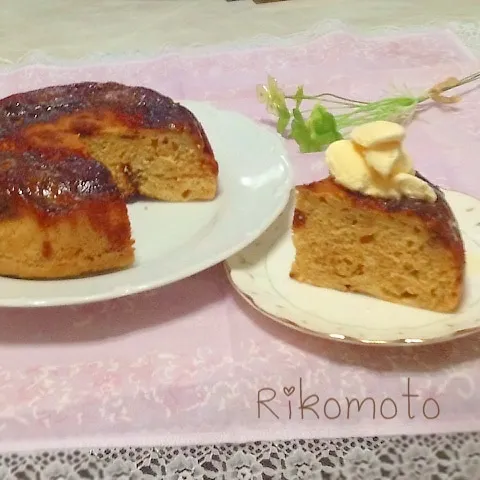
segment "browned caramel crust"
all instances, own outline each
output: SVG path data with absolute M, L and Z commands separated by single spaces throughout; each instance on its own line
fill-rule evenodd
M 47 156 L 33 152 L 18 152 L 0 151 L 0 185 L 5 187 L 0 190 L 0 215 L 7 215 L 12 200 L 16 199 L 31 203 L 46 213 L 53 215 L 64 213 L 76 207 L 80 201 L 90 198 L 120 199 L 121 195 L 107 168 L 94 160 L 72 155 L 54 154 Z
M 167 97 L 145 87 L 131 87 L 115 83 L 83 83 L 51 87 L 12 95 L 0 100 L 0 215 L 11 214 L 19 200 L 32 202 L 37 210 L 49 216 L 75 208 L 79 200 L 97 199 L 110 200 L 120 198 L 120 194 L 108 170 L 98 162 L 90 158 L 82 142 L 82 137 L 93 135 L 111 129 L 121 135 L 131 135 L 134 139 L 136 132 L 146 130 L 187 132 L 193 135 L 213 173 L 218 173 L 218 167 L 208 140 L 200 124 L 190 111 Z
M 138 128 L 181 130 L 190 129 L 205 141 L 202 129 L 195 117 L 190 111 L 170 98 L 144 87 L 132 87 L 112 82 L 105 83 L 83 82 L 74 84 L 48 87 L 23 93 L 17 93 L 0 100 L 0 136 L 5 137 L 27 126 L 38 123 L 52 123 L 60 117 L 86 111 L 112 111 L 122 123 L 133 129 Z M 84 132 L 90 134 L 94 132 Z
M 443 242 L 452 253 L 458 265 L 463 266 L 465 262 L 465 253 L 462 238 L 455 218 L 448 204 L 442 191 L 417 172 L 417 176 L 428 183 L 435 191 L 437 195 L 437 201 L 432 203 L 405 197 L 399 200 L 378 198 L 365 195 L 361 193 L 349 190 L 335 182 L 331 176 L 322 180 L 305 185 L 296 186 L 297 191 L 308 190 L 314 193 L 330 193 L 334 195 L 342 195 L 348 198 L 355 207 L 370 210 L 375 210 L 387 213 L 400 213 L 417 216 L 426 224 L 430 232 Z M 305 216 L 303 212 L 295 209 L 293 224 L 293 228 L 301 228 L 305 223 Z
M 46 157 L 40 154 L 31 152 L 0 152 L 0 186 L 0 219 L 16 218 L 24 211 L 35 211 L 37 220 L 42 224 L 47 225 L 69 218 L 67 214 L 75 210 L 82 210 L 89 218 L 93 226 L 106 235 L 112 246 L 121 247 L 130 243 L 130 227 L 128 222 L 111 224 L 105 219 L 106 205 L 127 213 L 124 201 L 108 170 L 96 161 L 72 155 L 68 156 L 60 155 Z M 45 256 L 49 250 L 49 245 L 44 245 Z
M 148 129 L 187 132 L 194 137 L 202 150 L 213 173 L 218 173 L 218 168 L 211 146 L 202 127 L 192 112 L 170 98 L 144 87 L 133 87 L 111 82 L 105 83 L 84 82 L 74 84 L 55 86 L 12 95 L 0 100 L 0 140 L 10 139 L 10 144 L 21 145 L 29 144 L 28 137 L 25 133 L 28 128 L 41 124 L 52 124 L 67 116 L 74 119 L 70 126 L 71 132 L 83 136 L 93 135 L 107 126 L 114 125 L 122 125 L 135 133 L 135 130 Z M 41 134 L 41 130 L 35 132 Z

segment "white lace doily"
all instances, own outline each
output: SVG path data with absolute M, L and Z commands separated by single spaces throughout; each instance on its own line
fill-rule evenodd
M 141 480 L 156 478 L 167 480 L 373 480 L 387 479 L 408 480 L 480 480 L 480 434 L 460 434 L 380 438 L 364 438 L 329 440 L 307 440 L 272 443 L 268 442 L 258 442 L 239 445 L 225 445 L 177 448 L 132 448 L 95 450 L 49 451 L 21 454 L 16 453 L 0 456 L 0 480 L 61 480 L 104 479 Z

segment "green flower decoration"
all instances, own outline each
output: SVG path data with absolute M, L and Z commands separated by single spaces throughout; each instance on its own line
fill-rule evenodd
M 260 102 L 265 104 L 268 112 L 277 117 L 277 132 L 293 139 L 298 145 L 301 153 L 310 153 L 324 150 L 328 145 L 343 138 L 340 132 L 368 122 L 383 120 L 404 124 L 409 123 L 417 112 L 418 105 L 429 100 L 439 103 L 449 104 L 461 101 L 459 96 L 444 96 L 444 92 L 480 79 L 480 71 L 460 80 L 452 77 L 434 86 L 421 96 L 409 95 L 400 95 L 371 102 L 358 101 L 330 93 L 324 93 L 316 95 L 306 95 L 303 86 L 298 86 L 294 95 L 288 95 L 280 88 L 276 79 L 269 75 L 265 85 L 257 85 L 257 97 Z M 335 115 L 328 111 L 327 107 L 328 103 L 343 107 L 343 113 Z M 314 102 L 310 108 L 303 109 L 304 102 Z M 291 102 L 291 107 L 287 106 L 287 101 Z
M 285 96 L 282 90 L 278 86 L 277 81 L 272 76 L 268 76 L 266 85 L 257 85 L 257 97 L 260 102 L 266 104 L 267 111 L 277 116 L 278 117 L 277 126 L 277 131 L 282 134 L 289 124 L 291 117 L 291 113 L 287 106 Z

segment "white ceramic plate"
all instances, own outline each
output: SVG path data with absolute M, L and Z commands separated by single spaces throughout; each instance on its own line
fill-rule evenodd
M 480 201 L 458 192 L 446 191 L 446 197 L 458 220 L 465 244 L 467 260 L 466 293 L 460 310 L 453 314 L 442 314 L 395 304 L 354 293 L 347 293 L 306 285 L 290 279 L 289 272 L 294 256 L 294 249 L 291 237 L 291 224 L 294 202 L 292 194 L 289 204 L 283 213 L 262 236 L 245 249 L 228 259 L 225 263 L 230 280 L 238 293 L 255 308 L 271 318 L 290 327 L 312 335 L 353 343 L 388 345 L 406 345 L 432 343 L 447 340 L 480 330 Z
M 219 196 L 212 202 L 172 203 L 149 201 L 138 201 L 128 207 L 136 250 L 136 263 L 126 270 L 91 277 L 65 280 L 32 281 L 6 278 L 0 278 L 0 306 L 46 306 L 76 304 L 104 300 L 128 295 L 162 286 L 187 277 L 220 262 L 245 247 L 265 231 L 284 209 L 292 187 L 292 174 L 283 141 L 276 133 L 238 113 L 219 110 L 206 103 L 194 102 L 182 102 L 191 109 L 203 125 L 219 163 Z

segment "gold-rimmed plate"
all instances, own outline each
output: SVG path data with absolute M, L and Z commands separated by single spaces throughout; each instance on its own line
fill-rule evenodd
M 291 237 L 291 223 L 294 205 L 293 191 L 286 209 L 265 233 L 257 240 L 225 262 L 228 278 L 238 293 L 253 307 L 268 317 L 289 327 L 311 335 L 349 343 L 391 346 L 406 346 L 442 342 L 480 331 L 480 200 L 464 194 L 449 190 L 444 190 L 446 198 L 458 221 L 465 245 L 467 266 L 465 282 L 466 286 L 462 305 L 457 312 L 449 314 L 440 313 L 399 305 L 358 294 L 320 288 L 300 283 L 290 278 L 289 273 L 294 256 L 294 249 Z

